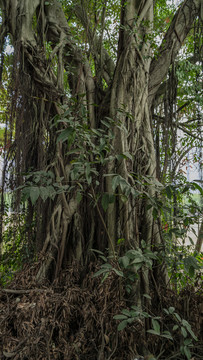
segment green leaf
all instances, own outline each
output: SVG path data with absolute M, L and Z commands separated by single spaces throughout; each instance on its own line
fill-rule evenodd
M 101 283 L 103 283 L 107 278 L 109 276 L 109 272 L 106 272 L 103 276 Z
M 85 170 L 86 179 L 89 186 L 91 184 L 92 180 L 92 178 L 90 174 L 91 172 L 91 168 L 90 163 L 86 163 Z
M 77 203 L 80 203 L 82 199 L 83 196 L 82 196 L 81 192 L 78 191 L 76 195 L 76 199 Z
M 181 317 L 179 316 L 180 315 L 175 312 L 174 314 L 177 319 L 177 320 L 181 322 Z
M 155 333 L 160 334 L 160 325 L 158 321 L 153 319 L 152 318 L 152 323 L 153 329 L 157 332 Z
M 133 156 L 128 152 L 124 152 L 123 155 L 131 160 L 133 160 Z
M 173 194 L 173 192 L 171 186 L 170 185 L 165 188 L 167 197 L 170 199 L 172 198 Z
M 170 332 L 166 331 L 165 331 L 161 334 L 161 338 L 162 337 L 169 339 L 173 341 L 173 338 Z
M 114 268 L 112 269 L 118 276 L 123 277 L 124 277 L 124 276 L 123 272 L 118 270 Z
M 155 335 L 160 336 L 160 333 L 152 329 L 148 330 L 147 331 L 147 332 Z
M 61 141 L 62 142 L 66 141 L 68 142 L 68 146 L 70 146 L 73 142 L 75 138 L 76 134 L 76 132 L 73 128 L 69 127 L 71 128 L 68 128 L 62 131 L 61 132 L 57 139 L 57 143 Z
M 108 208 L 109 204 L 110 204 L 114 203 L 115 199 L 115 196 L 113 194 L 105 193 L 104 193 L 102 197 L 102 202 L 101 200 L 102 206 L 103 208 L 105 212 L 106 212 L 106 211 Z
M 40 191 L 38 187 L 31 187 L 30 190 L 30 198 L 33 206 L 35 204 L 38 199 L 40 195 Z
M 131 263 L 131 264 L 142 263 L 144 260 L 144 258 L 140 253 L 139 257 L 138 257 L 134 259 L 133 260 Z
M 101 268 L 111 270 L 112 269 L 112 265 L 108 263 L 104 263 L 106 264 L 102 264 L 101 267 Z
M 30 187 L 24 187 L 22 191 L 22 200 L 25 201 L 30 197 Z
M 100 270 L 93 274 L 93 278 L 96 277 L 100 276 L 102 274 L 106 273 L 107 271 L 110 272 L 108 270 L 104 269 L 100 269 Z
M 187 330 L 193 338 L 196 342 L 198 340 L 191 328 L 191 326 L 184 318 L 182 321 L 182 324 Z
M 120 175 L 117 175 L 113 177 L 112 182 L 112 189 L 114 192 L 120 183 L 121 179 Z
M 189 271 L 189 275 L 192 279 L 193 278 L 195 274 L 195 270 L 193 266 L 190 266 Z
M 137 272 L 140 268 L 141 270 L 141 268 L 143 264 L 144 263 L 140 263 L 138 264 L 133 264 L 133 265 L 135 268 Z
M 40 196 L 43 201 L 46 201 L 49 196 L 49 192 L 47 188 L 48 187 L 44 187 L 42 185 L 39 189 L 40 193 Z
M 131 315 L 129 310 L 127 309 L 123 309 L 122 312 L 123 314 L 128 316 L 129 318 L 130 316 Z
M 119 245 L 125 241 L 125 239 L 123 238 L 121 238 L 117 240 L 117 244 Z
M 168 312 L 171 314 L 173 314 L 175 310 L 175 308 L 173 307 L 169 307 Z
M 191 275 L 195 274 L 194 273 L 194 269 L 200 269 L 200 265 L 197 259 L 196 258 L 196 257 L 190 255 L 190 256 L 185 257 L 183 261 L 185 270 L 189 273 L 191 272 Z
M 107 258 L 105 256 L 101 255 L 99 255 L 99 259 L 100 258 L 105 262 L 107 262 Z
M 203 191 L 202 187 L 195 182 L 192 182 L 193 187 L 194 187 L 198 190 L 199 190 L 200 193 L 203 197 Z
M 188 337 L 187 336 L 187 332 L 184 327 L 181 326 L 181 332 L 184 338 Z
M 184 353 L 186 356 L 188 360 L 191 360 L 191 353 L 188 347 L 186 346 L 184 346 L 183 349 L 184 349 Z
M 56 192 L 53 186 L 52 185 L 48 185 L 50 186 L 47 186 L 48 193 L 50 198 L 51 198 L 53 201 L 56 195 Z
M 118 331 L 124 330 L 123 329 L 127 326 L 128 322 L 127 320 L 123 320 L 118 326 L 117 330 L 118 328 Z
M 129 258 L 130 257 L 124 256 L 119 258 L 119 262 L 121 265 L 122 266 L 126 269 L 129 264 L 130 260 Z
M 151 296 L 147 294 L 143 294 L 144 297 L 148 299 L 151 299 Z
M 129 318 L 125 315 L 119 314 L 120 315 L 116 315 L 112 318 L 116 320 L 122 320 L 127 319 Z
M 187 346 L 192 344 L 192 339 L 190 338 L 188 338 L 184 340 L 184 345 L 186 345 Z

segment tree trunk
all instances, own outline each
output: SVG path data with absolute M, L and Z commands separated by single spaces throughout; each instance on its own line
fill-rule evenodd
M 156 162 L 153 139 L 153 131 L 151 121 L 151 105 L 158 89 L 167 73 L 169 65 L 178 52 L 200 8 L 200 1 L 186 0 L 178 10 L 175 18 L 165 37 L 164 45 L 160 49 L 160 55 L 151 62 L 152 55 L 150 42 L 146 40 L 153 27 L 153 2 L 136 0 L 122 1 L 121 8 L 121 24 L 119 37 L 116 67 L 107 52 L 101 46 L 101 72 L 108 88 L 104 91 L 99 90 L 99 80 L 93 78 L 91 66 L 73 39 L 65 15 L 59 2 L 54 0 L 48 5 L 38 0 L 1 0 L 0 5 L 2 10 L 4 34 L 10 34 L 17 61 L 16 69 L 18 70 L 21 96 L 20 104 L 17 108 L 16 123 L 16 142 L 18 149 L 17 165 L 20 171 L 39 170 L 52 170 L 57 178 L 63 177 L 70 184 L 70 158 L 66 154 L 66 145 L 56 141 L 57 135 L 50 122 L 55 115 L 62 115 L 61 105 L 68 104 L 68 99 L 65 95 L 64 82 L 64 70 L 68 73 L 68 84 L 71 96 L 77 99 L 78 107 L 85 105 L 87 110 L 89 127 L 93 129 L 99 127 L 104 116 L 114 121 L 114 137 L 112 147 L 112 160 L 105 169 L 100 169 L 100 193 L 106 192 L 113 195 L 112 183 L 114 174 L 119 175 L 134 190 L 146 191 L 145 186 L 135 181 L 143 176 L 149 176 L 153 180 L 156 175 Z M 139 199 L 130 192 L 124 200 L 122 185 L 117 186 L 116 201 L 109 206 L 105 215 L 95 196 L 94 190 L 91 185 L 86 185 L 83 198 L 80 204 L 77 200 L 78 186 L 68 194 L 62 192 L 54 200 L 38 201 L 36 212 L 37 230 L 37 249 L 44 257 L 43 263 L 38 273 L 38 281 L 49 276 L 57 276 L 60 269 L 75 259 L 87 265 L 90 247 L 104 251 L 106 247 L 114 254 L 118 238 L 124 238 L 126 249 L 141 247 L 141 240 L 145 240 L 148 247 L 159 240 L 158 224 L 154 224 L 151 210 L 147 210 L 148 204 L 147 198 Z M 78 2 L 75 8 L 76 15 L 84 22 L 91 45 L 96 53 L 99 46 L 98 37 L 92 35 L 91 30 L 88 26 L 88 18 Z M 144 294 L 149 292 L 149 281 L 148 270 L 142 273 Z M 148 186 L 148 194 L 152 199 L 155 194 L 154 186 Z M 117 160 L 116 155 L 124 155 L 123 160 Z M 142 20 L 151 25 L 144 27 Z M 62 122 L 57 130 L 61 130 L 63 126 Z M 57 72 L 52 69 L 53 62 Z M 91 204 L 94 199 L 94 208 Z M 48 44 L 51 48 L 47 50 Z

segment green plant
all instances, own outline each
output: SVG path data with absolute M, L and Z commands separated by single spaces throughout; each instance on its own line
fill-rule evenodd
M 147 312 L 142 311 L 139 307 L 135 306 L 131 306 L 130 310 L 126 309 L 121 310 L 121 314 L 115 315 L 113 318 L 116 320 L 120 320 L 120 322 L 118 326 L 118 331 L 124 330 L 123 329 L 127 326 L 133 324 L 134 322 L 141 321 L 141 323 L 144 319 L 148 318 L 152 318 L 151 317 Z
M 2 250 L 1 256 L 0 269 L 1 277 L 1 281 L 0 281 L 3 286 L 10 281 L 13 277 L 14 273 L 22 268 L 23 264 L 33 257 L 34 253 L 34 249 L 32 241 L 26 242 L 26 234 L 27 228 L 25 220 L 26 215 L 23 212 L 19 214 L 15 213 L 16 212 L 10 213 L 9 212 L 4 214 L 4 227 L 1 250 Z M 34 227 L 34 221 L 30 226 Z
M 181 318 L 179 314 L 176 312 L 174 307 L 170 307 L 167 309 L 163 309 L 166 315 L 172 319 L 173 323 L 171 331 L 167 330 L 162 330 L 165 326 L 165 321 L 164 323 L 163 318 L 150 315 L 149 313 L 142 311 L 139 307 L 135 306 L 131 306 L 130 310 L 128 309 L 123 309 L 120 314 L 114 316 L 114 319 L 120 321 L 118 325 L 118 331 L 121 331 L 128 326 L 138 321 L 142 321 L 142 323 L 144 319 L 151 319 L 152 329 L 147 330 L 147 333 L 152 334 L 159 337 L 164 338 L 173 342 L 175 346 L 178 346 L 179 350 L 179 354 L 186 356 L 187 360 L 191 360 L 191 352 L 190 350 L 193 346 L 193 340 L 198 341 L 198 340 L 191 328 L 191 325 L 186 320 Z
M 192 358 L 190 350 L 193 346 L 193 340 L 198 341 L 198 340 L 191 328 L 191 325 L 186 320 L 181 318 L 179 314 L 176 312 L 174 307 L 169 307 L 169 309 L 164 309 L 164 312 L 173 320 L 175 324 L 174 324 L 172 329 L 174 341 L 175 341 L 175 336 L 178 332 L 178 335 L 180 339 L 180 345 L 179 349 L 181 354 L 187 356 L 185 357 L 189 360 Z

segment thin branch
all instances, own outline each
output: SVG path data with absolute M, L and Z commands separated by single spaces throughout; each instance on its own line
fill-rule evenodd
M 41 289 L 35 288 L 33 289 L 24 290 L 22 289 L 0 289 L 0 292 L 10 294 L 28 294 L 32 291 L 40 292 L 44 292 L 48 290 L 46 289 Z
M 178 123 L 177 127 L 184 132 L 195 139 L 202 141 L 202 138 L 199 137 L 193 134 L 186 129 L 182 126 L 181 127 Z
M 111 79 L 113 75 L 115 67 L 115 65 L 112 59 L 109 55 L 107 51 L 104 47 L 101 47 L 101 37 L 98 37 L 92 30 L 90 25 L 90 21 L 84 6 L 77 4 L 77 6 L 75 6 L 75 14 L 81 23 L 84 27 L 86 31 L 88 39 L 90 46 L 90 50 L 92 54 L 96 59 L 97 63 L 100 64 L 99 57 L 99 56 L 102 52 L 103 65 L 104 70 L 104 76 L 105 80 L 107 79 Z M 107 76 L 105 76 L 105 71 L 107 74 Z

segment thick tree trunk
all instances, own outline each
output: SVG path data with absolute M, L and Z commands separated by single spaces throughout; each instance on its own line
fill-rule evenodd
M 101 72 L 108 86 L 105 96 L 99 92 L 92 75 L 90 65 L 74 42 L 64 13 L 58 0 L 52 0 L 48 6 L 38 0 L 1 0 L 4 33 L 9 33 L 20 65 L 19 72 L 23 102 L 23 111 L 19 111 L 16 121 L 16 139 L 19 156 L 17 160 L 20 170 L 35 170 L 48 169 L 53 171 L 57 177 L 64 177 L 66 182 L 70 182 L 69 174 L 70 170 L 69 161 L 63 144 L 56 144 L 56 136 L 48 121 L 61 112 L 59 105 L 67 101 L 64 94 L 64 68 L 67 72 L 70 92 L 75 98 L 81 94 L 85 94 L 82 101 L 87 105 L 88 121 L 91 128 L 96 128 L 102 119 L 103 108 L 105 107 L 105 114 L 115 122 L 112 154 L 114 158 L 105 171 L 110 176 L 104 177 L 102 168 L 100 190 L 113 194 L 112 183 L 112 174 L 120 175 L 132 188 L 140 190 L 135 180 L 135 175 L 139 180 L 143 175 L 155 178 L 156 166 L 151 119 L 151 103 L 160 84 L 165 77 L 172 58 L 176 55 L 200 7 L 200 1 L 186 0 L 178 11 L 178 19 L 182 21 L 180 26 L 175 19 L 166 35 L 166 44 L 169 40 L 169 56 L 165 47 L 161 49 L 159 57 L 151 63 L 151 51 L 149 42 L 145 41 L 153 23 L 153 2 L 136 0 L 122 1 L 121 24 L 116 67 L 105 50 L 101 49 Z M 38 203 L 39 216 L 37 218 L 37 245 L 44 257 L 44 262 L 38 273 L 38 281 L 47 276 L 51 267 L 55 263 L 53 275 L 57 275 L 63 265 L 75 259 L 85 264 L 88 257 L 89 249 L 93 247 L 102 250 L 107 247 L 114 252 L 118 238 L 124 238 L 126 248 L 139 248 L 143 238 L 150 248 L 153 241 L 159 241 L 157 234 L 155 239 L 152 212 L 147 209 L 147 199 L 138 199 L 132 193 L 123 201 L 121 185 L 117 190 L 116 202 L 108 206 L 106 217 L 97 202 L 94 208 L 88 196 L 78 203 L 76 198 L 77 188 L 68 195 L 62 193 L 53 201 L 49 200 L 44 204 Z M 93 36 L 88 26 L 88 19 L 78 1 L 74 11 L 85 25 L 92 48 L 96 52 L 99 46 L 97 37 Z M 148 294 L 149 288 L 148 272 L 143 273 L 144 292 Z M 147 191 L 152 198 L 156 193 L 152 185 Z M 115 159 L 115 155 L 131 154 L 122 160 Z M 56 57 L 57 75 L 53 70 L 51 65 Z M 87 191 L 95 201 L 95 195 L 90 186 Z M 51 53 L 47 53 L 46 46 L 49 42 L 51 46 Z M 149 22 L 149 27 L 141 25 L 143 20 Z M 157 70 L 161 64 L 161 69 L 157 82 Z M 170 30 L 173 38 L 171 46 L 170 40 Z M 94 106 L 98 101 L 99 110 Z M 167 58 L 167 65 L 165 69 L 164 62 Z M 105 100 L 110 97 L 110 104 Z M 189 6 L 192 11 L 188 11 Z

